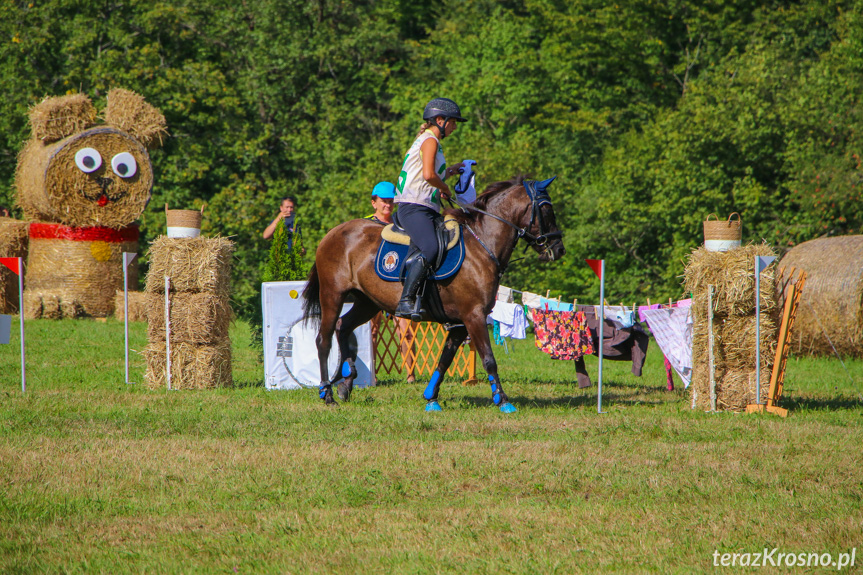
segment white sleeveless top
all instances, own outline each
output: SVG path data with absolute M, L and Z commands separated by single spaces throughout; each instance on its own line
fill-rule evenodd
M 441 202 L 439 190 L 428 183 L 423 176 L 423 165 L 421 149 L 422 144 L 430 138 L 435 139 L 438 143 L 438 148 L 435 156 L 434 167 L 441 180 L 445 179 L 446 163 L 439 140 L 431 131 L 427 130 L 418 136 L 406 154 L 396 188 L 395 203 L 411 203 L 425 206 L 437 212 L 441 212 Z

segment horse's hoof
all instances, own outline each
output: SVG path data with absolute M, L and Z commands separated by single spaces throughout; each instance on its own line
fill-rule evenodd
M 425 408 L 426 413 L 427 412 L 439 412 L 443 410 L 438 402 L 433 400 L 428 402 Z
M 353 379 L 344 380 L 338 385 L 337 392 L 340 399 L 344 402 L 349 402 L 351 397 L 353 386 Z
M 510 413 L 514 413 L 518 411 L 516 407 L 512 404 L 508 402 L 503 404 L 500 407 L 500 411 L 503 413 L 509 414 Z

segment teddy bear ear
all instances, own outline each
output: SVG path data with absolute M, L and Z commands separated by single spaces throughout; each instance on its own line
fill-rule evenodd
M 81 93 L 64 96 L 46 98 L 41 102 L 30 109 L 29 116 L 33 138 L 48 143 L 56 141 L 86 129 L 96 121 L 96 111 L 90 99 Z
M 126 132 L 141 141 L 146 147 L 151 148 L 161 145 L 163 136 L 167 134 L 165 117 L 154 107 L 146 102 L 142 96 L 132 91 L 123 89 L 113 89 L 108 92 L 104 118 L 107 123 Z

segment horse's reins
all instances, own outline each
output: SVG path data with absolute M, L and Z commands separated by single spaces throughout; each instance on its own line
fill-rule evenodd
M 464 212 L 470 210 L 493 218 L 515 229 L 517 234 L 517 238 L 523 238 L 529 244 L 524 248 L 537 246 L 543 249 L 540 253 L 548 252 L 553 244 L 549 244 L 549 240 L 555 238 L 561 238 L 563 234 L 559 231 L 545 232 L 545 222 L 540 209 L 544 204 L 552 205 L 549 195 L 543 190 L 535 190 L 536 181 L 527 180 L 523 182 L 523 186 L 531 202 L 532 211 L 530 223 L 525 227 L 521 227 L 503 218 L 471 205 L 464 205 L 448 200 L 452 206 L 460 208 Z M 499 269 L 501 276 L 506 269 L 500 263 L 498 259 L 473 230 L 468 223 L 465 226 L 485 250 Z M 534 235 L 528 231 L 538 219 L 540 235 Z M 549 256 L 554 259 L 553 250 Z

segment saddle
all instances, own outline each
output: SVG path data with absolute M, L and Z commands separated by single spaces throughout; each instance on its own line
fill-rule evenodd
M 448 324 L 457 323 L 454 319 L 446 317 L 435 280 L 443 280 L 454 276 L 460 269 L 465 257 L 464 239 L 458 221 L 450 215 L 438 222 L 435 229 L 439 247 L 437 259 L 433 264 L 434 271 L 430 274 L 420 292 L 424 307 L 437 322 Z M 375 258 L 375 271 L 382 280 L 392 282 L 403 282 L 408 263 L 420 253 L 419 248 L 413 244 L 404 229 L 398 224 L 397 212 L 392 219 L 394 223 L 384 227 L 382 231 L 382 239 Z
M 412 244 L 409 236 L 399 223 L 397 213 L 393 216 L 393 223 L 384 227 L 381 234 L 382 240 L 375 258 L 375 270 L 379 277 L 386 281 L 403 281 L 406 262 L 416 256 L 419 252 L 418 246 Z M 454 217 L 448 215 L 436 225 L 436 235 L 439 247 L 437 261 L 433 262 L 434 273 L 428 279 L 442 280 L 451 277 L 457 273 L 463 263 L 465 252 L 464 243 L 460 225 Z

